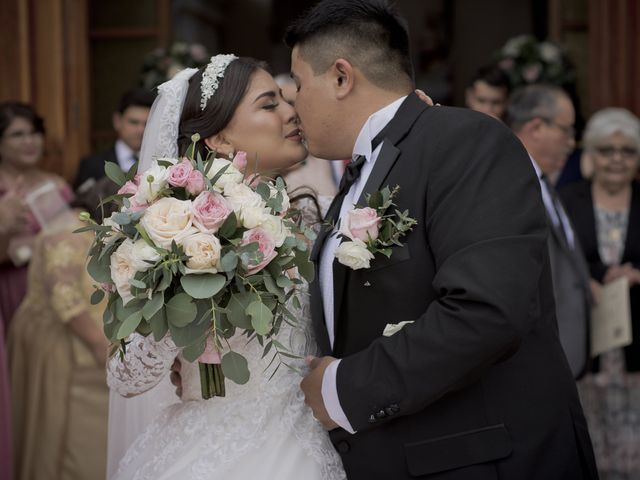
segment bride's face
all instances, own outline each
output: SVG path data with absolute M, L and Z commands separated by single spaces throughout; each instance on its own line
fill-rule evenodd
M 248 162 L 247 168 L 249 172 L 269 173 L 282 171 L 304 159 L 307 154 L 298 128 L 296 112 L 293 107 L 282 98 L 279 88 L 270 74 L 260 68 L 254 74 L 247 91 L 226 128 L 218 135 L 233 151 L 246 151 Z

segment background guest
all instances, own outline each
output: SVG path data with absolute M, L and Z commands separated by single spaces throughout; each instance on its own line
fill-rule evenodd
M 586 370 L 589 359 L 590 289 L 588 269 L 582 253 L 579 240 L 550 180 L 562 170 L 568 154 L 574 149 L 574 127 L 575 115 L 572 103 L 568 95 L 558 87 L 543 85 L 531 85 L 514 92 L 508 109 L 507 122 L 527 149 L 540 182 L 542 196 L 551 232 L 548 241 L 560 339 L 574 376 L 578 379 Z
M 634 180 L 640 160 L 640 121 L 626 109 L 610 108 L 596 112 L 588 122 L 584 136 L 585 160 L 592 165 L 592 179 L 567 186 L 561 194 L 585 253 L 592 279 L 600 284 L 606 284 L 623 276 L 627 277 L 630 287 L 633 344 L 623 348 L 603 353 L 594 364 L 593 372 L 578 384 L 602 479 L 640 479 L 640 194 L 640 184 Z
M 95 479 L 104 477 L 106 465 L 108 398 L 104 366 L 109 344 L 102 331 L 102 315 L 106 304 L 90 305 L 94 282 L 86 272 L 86 257 L 93 240 L 93 232 L 73 233 L 81 224 L 78 219 L 79 210 L 67 210 L 38 235 L 34 244 L 34 253 L 29 269 L 29 280 L 27 294 L 16 314 L 9 331 L 8 348 L 11 377 L 14 444 L 14 464 L 17 480 L 48 479 Z M 100 218 L 99 200 L 115 193 L 116 187 L 105 177 L 77 204 L 89 207 L 94 218 Z
M 13 316 L 25 293 L 27 278 L 27 269 L 25 265 L 15 265 L 10 256 L 12 242 L 20 238 L 27 244 L 40 227 L 38 222 L 25 206 L 23 202 L 26 194 L 51 181 L 67 201 L 72 198 L 71 190 L 61 177 L 38 168 L 44 149 L 44 136 L 45 132 L 44 121 L 31 106 L 17 102 L 2 102 L 0 106 L 0 197 L 11 204 L 6 210 L 7 218 L 2 219 L 7 226 L 0 231 L 0 311 L 4 324 L 5 332 Z
M 489 65 L 479 69 L 465 92 L 465 99 L 467 107 L 471 109 L 491 116 L 502 121 L 507 109 L 510 91 L 510 83 L 508 75 L 496 65 Z
M 145 88 L 136 88 L 127 92 L 122 96 L 117 111 L 113 113 L 112 120 L 114 129 L 117 133 L 118 138 L 113 146 L 105 151 L 86 158 L 81 161 L 77 176 L 74 183 L 74 189 L 82 191 L 91 187 L 95 181 L 105 176 L 104 170 L 106 162 L 113 162 L 118 164 L 125 173 L 137 162 L 143 135 L 150 109 L 156 95 Z

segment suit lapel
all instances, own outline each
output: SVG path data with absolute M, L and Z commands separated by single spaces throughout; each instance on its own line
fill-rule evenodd
M 366 205 L 366 195 L 371 194 L 379 190 L 381 186 L 400 154 L 400 151 L 392 142 L 385 138 L 382 145 L 381 150 L 377 159 L 374 167 L 356 204 L 363 206 Z

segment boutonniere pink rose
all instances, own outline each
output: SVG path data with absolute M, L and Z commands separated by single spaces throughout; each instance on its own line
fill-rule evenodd
M 409 216 L 407 211 L 402 212 L 397 209 L 393 199 L 399 190 L 398 185 L 392 190 L 388 187 L 367 196 L 368 207 L 357 207 L 347 212 L 340 221 L 340 225 L 337 234 L 346 239 L 337 248 L 335 254 L 338 262 L 354 270 L 370 268 L 372 262 L 375 258 L 375 254 L 379 253 L 389 258 L 392 253 L 392 245 L 402 246 L 400 239 L 412 230 L 418 222 Z

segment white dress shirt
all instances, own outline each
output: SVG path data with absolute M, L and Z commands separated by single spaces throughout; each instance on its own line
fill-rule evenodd
M 115 150 L 118 164 L 123 172 L 127 173 L 136 161 L 136 154 L 125 142 L 121 140 L 117 140 L 115 144 Z
M 404 96 L 371 115 L 364 124 L 356 140 L 352 155 L 352 160 L 361 155 L 366 158 L 359 177 L 351 187 L 344 199 L 340 212 L 339 219 L 353 208 L 361 194 L 374 167 L 377 158 L 382 147 L 382 142 L 373 152 L 371 149 L 373 140 L 392 119 L 407 96 Z M 334 343 L 334 301 L 333 264 L 335 257 L 335 252 L 342 240 L 335 235 L 327 238 L 321 253 L 319 265 L 319 281 L 324 311 L 325 322 L 332 348 Z M 348 432 L 355 433 L 340 404 L 337 392 L 336 381 L 337 370 L 340 360 L 330 364 L 324 372 L 322 387 L 322 395 L 324 404 L 330 418 Z
M 555 228 L 557 228 L 562 222 L 562 228 L 566 235 L 566 239 L 571 249 L 575 248 L 575 236 L 571 224 L 562 204 L 554 206 L 553 195 L 549 190 L 546 182 L 542 180 L 543 173 L 534 158 L 530 157 L 533 166 L 535 170 L 540 183 L 543 202 Z

